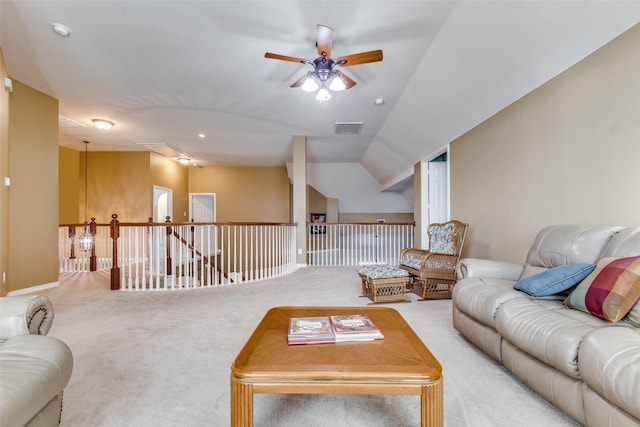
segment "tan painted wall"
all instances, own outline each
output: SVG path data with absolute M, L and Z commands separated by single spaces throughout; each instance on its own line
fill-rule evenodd
M 3 282 L 2 277 L 3 272 L 8 272 L 8 234 L 9 230 L 8 223 L 8 205 L 9 189 L 0 183 L 0 296 L 5 296 L 8 291 L 8 282 Z M 8 150 L 9 142 L 9 93 L 0 88 L 0 178 L 9 176 Z M 8 77 L 8 73 L 2 50 L 0 46 L 0 80 Z
M 154 185 L 172 189 L 174 198 L 173 202 L 174 212 L 179 213 L 180 218 L 171 218 L 179 223 L 187 220 L 180 214 L 188 209 L 188 173 L 187 168 L 168 158 L 150 152 L 92 152 L 89 144 L 88 163 L 88 204 L 87 221 L 96 216 L 97 223 L 108 223 L 113 213 L 118 214 L 118 220 L 122 222 L 146 222 L 153 212 L 152 197 Z M 84 223 L 84 153 L 60 146 L 60 223 Z
M 87 221 L 94 217 L 98 223 L 107 223 L 111 221 L 111 214 L 117 214 L 119 222 L 147 222 L 152 213 L 152 189 L 150 167 L 150 152 L 92 152 L 89 145 L 88 150 L 88 188 Z M 84 177 L 85 153 L 80 151 L 79 184 L 80 222 L 84 222 Z
M 150 165 L 151 183 L 158 186 L 172 189 L 173 197 L 172 206 L 173 204 L 173 212 L 171 216 L 172 222 L 188 222 L 189 203 L 188 176 L 188 168 L 173 160 L 155 153 L 150 153 Z M 152 192 L 152 187 L 148 190 Z M 153 210 L 153 200 L 151 206 Z
M 216 193 L 216 217 L 218 222 L 290 222 L 290 188 L 286 168 L 282 167 L 215 167 L 189 168 L 189 192 L 196 193 Z
M 8 140 L 9 176 L 11 180 L 8 199 L 8 221 L 9 225 L 8 246 L 8 291 L 14 291 L 30 287 L 58 282 L 58 101 L 13 79 L 13 91 L 10 95 L 9 110 Z
M 612 42 L 452 143 L 450 148 L 451 184 L 451 216 L 471 224 L 464 256 L 523 262 L 534 237 L 541 228 L 549 224 L 572 223 L 595 225 L 640 225 L 640 54 L 640 24 Z
M 85 176 L 80 177 L 80 152 L 66 147 L 59 146 L 58 154 L 59 170 L 58 168 L 59 190 L 59 218 L 60 224 L 74 224 L 81 223 L 80 214 L 80 182 Z

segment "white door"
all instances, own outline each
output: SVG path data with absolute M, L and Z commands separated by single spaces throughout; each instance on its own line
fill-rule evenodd
M 448 209 L 448 163 L 441 161 L 428 162 L 429 167 L 428 178 L 428 224 L 445 222 L 449 220 Z
M 215 210 L 215 193 L 190 193 L 190 219 L 194 222 L 215 222 L 216 217 Z
M 189 197 L 190 199 L 190 217 L 192 222 L 201 223 L 214 223 L 216 220 L 216 197 L 215 193 L 190 193 Z M 215 252 L 217 247 L 216 236 L 216 229 L 215 225 L 207 225 L 202 227 L 198 227 L 194 239 L 196 248 L 200 253 L 207 254 L 211 254 Z
M 153 249 L 149 255 L 150 270 L 162 274 L 166 274 L 166 257 L 167 237 L 164 227 L 152 227 L 150 237 L 149 247 Z M 153 222 L 165 222 L 168 215 L 171 219 L 172 213 L 172 189 L 162 187 L 153 185 Z
M 173 221 L 174 220 L 172 216 L 172 189 L 171 189 L 153 185 L 153 222 L 165 222 L 168 215 Z

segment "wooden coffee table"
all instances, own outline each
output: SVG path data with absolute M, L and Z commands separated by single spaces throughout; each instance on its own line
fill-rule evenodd
M 421 395 L 421 426 L 443 426 L 444 417 L 442 368 L 437 360 L 396 310 L 384 307 L 279 307 L 269 310 L 238 355 L 231 367 L 230 393 L 231 397 L 231 426 L 253 426 L 253 393 L 310 394 L 376 394 Z M 287 345 L 288 322 L 290 318 L 341 314 L 367 314 L 384 334 L 384 339 L 374 341 L 303 345 Z

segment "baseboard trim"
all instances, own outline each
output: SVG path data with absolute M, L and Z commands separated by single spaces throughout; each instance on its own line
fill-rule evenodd
M 41 291 L 47 289 L 48 289 L 60 286 L 59 281 L 55 281 L 57 282 L 52 282 L 47 284 L 39 285 L 31 287 L 8 292 L 7 296 L 14 296 L 28 294 Z

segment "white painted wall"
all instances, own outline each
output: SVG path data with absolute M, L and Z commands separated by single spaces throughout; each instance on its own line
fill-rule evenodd
M 339 202 L 339 213 L 413 213 L 413 203 L 407 200 L 407 195 L 411 200 L 412 196 L 393 191 L 382 191 L 379 184 L 367 170 L 359 163 L 308 163 L 307 168 L 307 183 L 328 198 L 337 198 Z M 288 174 L 291 178 L 291 165 L 287 164 Z

